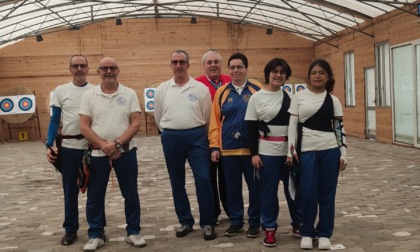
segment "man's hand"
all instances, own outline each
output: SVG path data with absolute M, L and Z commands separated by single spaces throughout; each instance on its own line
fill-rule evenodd
M 211 154 L 211 161 L 214 162 L 219 162 L 220 154 L 220 152 L 218 151 L 212 151 Z
M 52 147 L 53 149 L 53 151 L 49 148 L 46 149 L 46 155 L 48 162 L 53 163 L 55 163 L 57 159 L 58 151 L 57 149 Z

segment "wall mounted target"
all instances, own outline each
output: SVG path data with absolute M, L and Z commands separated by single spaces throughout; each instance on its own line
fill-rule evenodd
M 5 98 L 1 100 L 0 105 L 0 110 L 5 113 L 7 113 L 11 111 L 12 109 L 13 111 L 14 105 L 13 101 L 9 98 Z
M 154 102 L 155 92 L 155 88 L 145 88 L 144 91 L 145 108 L 145 112 L 154 112 Z

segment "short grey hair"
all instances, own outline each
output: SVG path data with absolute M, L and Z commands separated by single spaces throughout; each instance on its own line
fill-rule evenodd
M 202 60 L 202 62 L 203 66 L 208 56 L 212 54 L 215 54 L 217 58 L 218 58 L 220 62 L 222 62 L 222 58 L 221 56 L 218 52 L 211 50 L 207 52 L 203 55 Z

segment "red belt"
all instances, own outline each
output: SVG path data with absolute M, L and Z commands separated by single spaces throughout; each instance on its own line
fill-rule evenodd
M 287 136 L 281 136 L 277 137 L 271 136 L 263 137 L 265 136 L 260 136 L 260 139 L 268 141 L 278 141 L 287 142 L 288 139 Z

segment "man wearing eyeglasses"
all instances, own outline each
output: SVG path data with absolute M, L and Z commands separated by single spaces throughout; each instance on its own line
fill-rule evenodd
M 125 213 L 127 223 L 126 230 L 127 235 L 126 242 L 136 247 L 146 246 L 146 242 L 140 235 L 140 202 L 138 192 L 137 179 L 138 175 L 137 150 L 133 138 L 140 128 L 140 106 L 136 92 L 118 82 L 119 68 L 116 60 L 106 56 L 100 62 L 97 72 L 101 79 L 101 84 L 85 93 L 82 99 L 79 113 L 82 134 L 89 140 L 93 147 L 91 162 L 90 176 L 88 184 L 86 211 L 87 221 L 89 225 L 88 234 L 89 240 L 84 247 L 84 251 L 94 251 L 104 244 L 104 229 L 106 224 L 105 211 L 105 195 L 111 169 L 113 167 L 119 183 L 120 190 L 124 199 Z
M 201 82 L 208 87 L 210 93 L 213 101 L 213 99 L 217 89 L 223 85 L 231 82 L 230 76 L 221 74 L 222 57 L 218 52 L 210 50 L 204 54 L 202 58 L 202 62 L 205 74 L 195 79 Z M 218 223 L 218 219 L 221 212 L 219 198 L 222 203 L 223 208 L 228 216 L 230 216 L 228 212 L 226 190 L 226 185 L 225 181 L 223 168 L 221 162 L 211 162 L 210 175 L 211 180 L 214 199 L 214 212 L 216 223 Z
M 207 135 L 207 131 L 211 109 L 211 96 L 206 87 L 188 75 L 189 66 L 189 54 L 182 50 L 176 50 L 171 55 L 170 65 L 174 75 L 171 79 L 159 85 L 155 93 L 155 109 L 154 114 L 156 123 L 162 133 L 161 138 L 162 145 L 171 184 L 175 209 L 181 227 L 176 230 L 176 237 L 183 237 L 193 230 L 194 220 L 185 186 L 185 163 L 187 159 L 193 172 L 200 214 L 200 226 L 203 230 L 203 236 L 205 240 L 213 240 L 216 236 L 214 229 L 215 222 L 214 215 L 214 204 L 211 183 L 209 175 L 210 165 L 210 155 Z
M 65 230 L 65 234 L 60 241 L 62 245 L 72 245 L 77 237 L 77 232 L 79 228 L 78 213 L 78 197 L 79 189 L 77 183 L 77 174 L 84 152 L 88 145 L 87 140 L 83 138 L 80 132 L 80 121 L 78 113 L 82 96 L 85 92 L 94 86 L 86 81 L 86 77 L 89 70 L 87 57 L 80 55 L 73 55 L 70 59 L 70 64 L 69 69 L 72 76 L 72 81 L 66 84 L 61 85 L 56 88 L 50 102 L 52 110 L 48 130 L 46 157 L 50 163 L 56 163 L 59 154 L 61 158 L 61 166 L 62 180 L 64 195 L 64 206 L 65 210 L 63 227 Z M 57 148 L 52 148 L 59 128 L 60 120 L 62 121 L 62 134 L 64 138 L 58 154 Z

